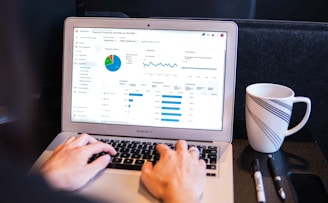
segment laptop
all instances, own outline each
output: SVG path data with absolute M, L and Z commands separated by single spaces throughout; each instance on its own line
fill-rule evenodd
M 205 190 L 201 202 L 233 202 L 233 175 L 232 140 L 237 42 L 237 26 L 234 22 L 228 21 L 176 19 L 124 18 L 70 17 L 65 20 L 64 31 L 63 63 L 62 116 L 62 132 L 57 135 L 35 163 L 34 168 L 38 168 L 51 154 L 55 147 L 63 143 L 69 136 L 77 136 L 81 133 L 87 133 L 102 141 L 113 145 L 119 152 L 106 169 L 76 193 L 107 202 L 159 202 L 146 189 L 140 180 L 140 167 L 143 163 L 140 157 L 143 152 L 149 153 L 146 159 L 155 163 L 157 159 L 154 147 L 143 148 L 143 144 L 153 145 L 160 143 L 167 144 L 173 148 L 176 141 L 180 139 L 187 140 L 189 146 L 196 146 L 203 151 L 200 156 L 207 162 L 207 173 Z M 130 155 L 121 149 L 122 145 L 132 145 L 139 150 L 140 155 Z M 205 151 L 211 153 L 204 156 Z

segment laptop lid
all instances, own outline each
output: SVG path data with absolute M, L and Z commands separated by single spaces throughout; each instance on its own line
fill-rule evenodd
M 84 132 L 93 134 L 157 138 L 231 142 L 232 138 L 235 80 L 237 43 L 237 27 L 235 23 L 228 21 L 160 19 L 120 18 L 92 18 L 72 17 L 65 20 L 64 35 L 62 115 L 62 130 L 70 132 Z

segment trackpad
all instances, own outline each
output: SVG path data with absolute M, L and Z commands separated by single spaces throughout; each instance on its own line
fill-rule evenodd
M 101 201 L 112 202 L 160 202 L 152 196 L 147 190 L 142 183 L 140 179 L 140 172 L 131 171 L 136 174 L 124 173 L 127 171 L 121 172 L 110 172 L 107 170 L 93 180 L 85 187 L 78 191 L 82 195 L 96 199 Z

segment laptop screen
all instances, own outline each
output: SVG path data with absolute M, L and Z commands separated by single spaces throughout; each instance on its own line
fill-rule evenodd
M 134 29 L 83 27 L 75 27 L 73 33 L 73 47 L 71 111 L 71 121 L 81 123 L 118 124 L 142 126 L 183 128 L 196 129 L 221 130 L 223 125 L 223 111 L 227 38 L 227 32 L 208 31 L 161 30 L 143 29 Z

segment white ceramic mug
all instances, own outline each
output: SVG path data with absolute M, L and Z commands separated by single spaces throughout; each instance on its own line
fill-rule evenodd
M 287 87 L 281 85 L 268 83 L 258 83 L 250 85 L 246 88 L 246 100 L 245 111 L 247 135 L 249 143 L 254 150 L 265 153 L 272 153 L 280 149 L 285 137 L 293 134 L 300 130 L 307 122 L 311 111 L 311 100 L 306 97 L 295 96 L 295 94 L 293 90 Z M 303 102 L 306 103 L 306 111 L 303 118 L 295 127 L 288 129 L 290 118 L 292 113 L 293 103 Z

